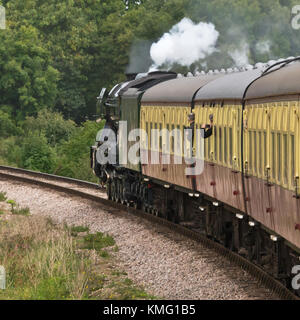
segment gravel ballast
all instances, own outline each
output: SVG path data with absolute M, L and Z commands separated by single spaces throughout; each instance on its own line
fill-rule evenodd
M 107 233 L 113 236 L 120 250 L 116 255 L 119 267 L 128 273 L 128 277 L 132 279 L 136 284 L 144 286 L 147 292 L 156 296 L 167 299 L 278 299 L 275 295 L 259 284 L 257 280 L 225 258 L 195 242 L 164 227 L 153 224 L 140 218 L 112 208 L 105 207 L 87 200 L 46 189 L 17 182 L 11 182 L 0 180 L 0 192 L 6 192 L 9 199 L 13 199 L 23 207 L 29 207 L 32 214 L 38 214 L 50 217 L 59 223 L 64 222 L 70 225 L 81 225 L 88 226 L 93 233 L 97 231 Z

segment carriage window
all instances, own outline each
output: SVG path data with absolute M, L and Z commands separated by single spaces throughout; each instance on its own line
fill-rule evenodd
M 206 143 L 204 143 L 205 147 L 205 150 L 207 150 L 207 160 L 210 160 L 211 144 L 212 139 L 207 139 Z M 207 142 L 207 146 L 206 148 L 206 144 Z
M 252 163 L 251 159 L 252 155 L 252 133 L 250 130 L 248 133 L 248 160 L 247 158 L 248 162 L 248 171 L 250 172 L 252 169 Z
M 224 163 L 227 164 L 228 162 L 228 158 L 227 143 L 227 128 L 224 128 Z
M 143 142 L 145 146 L 149 143 L 148 138 L 148 122 L 145 122 L 145 136 L 143 140 L 145 140 Z M 143 135 L 144 137 L 144 132 Z
M 257 155 L 258 157 L 257 150 L 257 132 L 255 131 L 253 131 L 253 152 L 252 156 L 253 170 L 253 174 L 256 175 L 257 173 Z
M 208 147 L 209 143 L 210 138 L 209 140 L 208 138 L 206 142 L 205 140 L 204 147 L 204 159 L 208 159 L 209 151 Z M 200 130 L 200 132 L 201 132 L 201 127 L 200 125 L 197 125 L 197 130 Z M 200 133 L 200 134 L 201 137 L 201 133 Z
M 277 135 L 277 175 L 278 175 L 277 177 L 278 181 L 281 181 L 281 163 L 282 165 L 281 160 L 281 135 L 279 132 Z
M 214 160 L 217 161 L 217 129 L 218 128 L 214 127 Z
M 229 160 L 231 165 L 233 164 L 233 141 L 232 132 L 232 128 L 229 128 L 229 158 L 230 156 Z
M 177 129 L 176 132 L 175 137 L 174 148 L 178 155 L 181 154 L 180 147 L 181 147 L 180 145 L 182 142 L 182 136 L 181 132 L 180 125 L 177 125 L 176 128 Z
M 272 158 L 272 178 L 275 179 L 276 175 L 276 166 L 275 168 L 276 164 L 275 165 L 276 161 L 276 157 L 275 140 L 275 133 L 273 132 L 271 133 L 272 139 L 272 144 L 271 148 Z
M 291 135 L 291 154 L 290 152 L 291 160 L 291 182 L 292 186 L 294 185 L 295 171 L 295 150 L 294 139 L 294 135 Z
M 264 152 L 263 151 L 264 158 L 264 170 L 266 169 L 267 165 L 267 133 L 265 132 L 263 132 L 263 141 L 264 139 L 263 143 L 264 149 L 263 148 Z
M 153 123 L 150 123 L 150 127 L 149 138 L 149 145 L 151 150 L 153 146 L 152 145 L 153 141 L 152 140 L 152 135 Z
M 154 146 L 154 150 L 158 150 L 159 148 L 158 142 L 159 144 L 159 142 L 157 134 L 157 129 L 158 127 L 156 122 L 154 125 L 154 127 L 155 131 L 153 144 Z
M 170 125 L 168 124 L 166 124 L 167 136 L 166 135 L 164 141 L 166 152 L 167 150 L 169 154 L 171 150 L 170 149 L 170 134 L 169 136 Z
M 150 123 L 146 122 L 146 130 L 145 128 L 147 136 L 145 137 L 147 137 L 146 142 L 147 140 L 148 144 L 150 143 L 149 140 L 149 124 Z M 149 149 L 149 145 L 148 146 Z
M 283 168 L 282 166 L 283 172 L 283 183 L 286 184 L 288 183 L 288 164 L 287 160 L 288 150 L 287 138 L 287 134 L 284 134 L 283 137 L 283 147 L 282 145 L 283 153 L 283 164 L 282 162 Z
M 257 153 L 258 159 L 258 166 L 257 170 L 258 170 L 257 172 L 260 176 L 262 173 L 262 159 L 263 151 L 262 138 L 262 134 L 259 130 L 258 135 L 258 155 Z
M 159 134 L 158 132 L 159 136 L 159 150 L 162 151 L 162 139 L 163 141 L 162 137 L 162 133 L 161 132 L 162 128 L 162 124 L 160 122 L 159 127 Z
M 219 146 L 219 161 L 222 162 L 223 160 L 222 144 L 222 129 L 223 128 L 219 127 L 219 140 L 218 138 L 219 142 L 218 140 Z
M 173 131 L 175 130 L 175 125 L 172 125 L 172 132 L 171 131 L 170 134 L 172 133 L 171 137 L 171 152 L 175 153 L 174 152 L 174 140 L 175 140 Z

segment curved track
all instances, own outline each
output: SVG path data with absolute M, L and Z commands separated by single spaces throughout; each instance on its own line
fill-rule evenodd
M 0 178 L 32 184 L 81 197 L 100 203 L 108 207 L 112 207 L 120 210 L 125 211 L 148 220 L 154 223 L 166 226 L 174 231 L 179 233 L 199 242 L 206 247 L 213 250 L 229 259 L 232 262 L 248 272 L 282 299 L 289 300 L 300 300 L 300 299 L 291 292 L 278 281 L 260 268 L 239 255 L 227 249 L 218 243 L 208 238 L 203 235 L 182 226 L 133 208 L 108 200 L 106 196 L 105 189 L 94 183 L 58 176 L 16 168 L 4 166 L 0 166 Z

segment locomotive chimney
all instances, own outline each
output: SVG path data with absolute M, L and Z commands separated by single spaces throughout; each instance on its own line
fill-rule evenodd
M 138 73 L 126 73 L 127 82 L 128 81 L 136 80 L 135 79 Z

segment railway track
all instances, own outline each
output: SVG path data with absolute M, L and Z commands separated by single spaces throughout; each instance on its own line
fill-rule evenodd
M 198 242 L 210 249 L 225 257 L 233 263 L 239 266 L 257 279 L 260 283 L 268 288 L 280 298 L 286 300 L 300 300 L 299 298 L 290 291 L 282 284 L 260 268 L 239 255 L 227 249 L 218 243 L 196 232 L 185 227 L 136 209 L 108 200 L 106 194 L 105 189 L 94 183 L 58 176 L 11 167 L 4 166 L 0 166 L 0 177 L 4 180 L 17 181 L 35 185 L 45 188 L 49 188 L 53 190 L 85 198 L 101 204 L 107 207 L 118 209 L 118 211 L 125 211 L 157 224 L 165 226 L 172 230 Z

